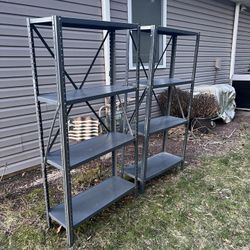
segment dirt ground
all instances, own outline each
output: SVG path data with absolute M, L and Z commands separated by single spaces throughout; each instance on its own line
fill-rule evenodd
M 241 138 L 245 130 L 250 124 L 250 112 L 237 112 L 235 119 L 231 123 L 225 124 L 222 122 L 217 122 L 216 127 L 207 134 L 203 134 L 196 130 L 190 134 L 187 148 L 185 165 L 189 165 L 191 163 L 194 165 L 199 162 L 199 157 L 213 155 L 214 157 L 223 155 L 235 147 L 239 148 L 243 146 L 243 141 Z M 32 170 L 29 170 L 7 177 L 0 179 L 0 203 L 6 198 L 14 200 L 16 196 L 29 192 L 33 189 L 42 186 L 42 181 L 40 168 L 38 167 Z M 84 174 L 84 172 L 89 170 L 96 166 L 100 166 L 98 171 L 91 172 L 91 174 L 95 174 L 98 176 L 85 176 L 90 180 L 89 185 L 92 185 L 99 181 L 110 173 L 110 159 L 104 160 L 96 160 L 72 172 L 73 177 L 79 175 L 79 173 Z M 182 128 L 171 130 L 167 148 L 168 151 L 177 154 L 181 154 L 181 150 L 182 146 L 184 129 Z M 162 146 L 162 134 L 154 136 L 150 139 L 150 154 L 160 151 Z M 49 171 L 49 182 L 57 186 L 58 191 L 61 191 L 60 185 L 62 180 L 59 171 L 52 168 Z M 133 161 L 133 145 L 127 146 L 126 162 L 130 162 Z M 83 188 L 79 182 L 75 182 L 73 185 L 73 193 L 77 193 L 79 189 Z M 63 197 L 58 193 L 57 200 Z M 140 143 L 140 152 L 142 147 L 142 143 Z

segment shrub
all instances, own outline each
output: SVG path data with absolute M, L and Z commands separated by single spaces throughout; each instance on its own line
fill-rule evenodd
M 198 94 L 193 97 L 192 109 L 190 118 L 192 119 L 197 118 L 212 118 L 217 116 L 217 112 L 219 111 L 219 106 L 217 101 L 213 95 L 207 94 Z M 189 93 L 188 91 L 184 91 L 177 88 L 176 91 L 173 91 L 171 106 L 171 110 L 170 114 L 174 116 L 181 117 L 182 117 L 182 115 L 178 102 L 178 98 L 177 100 L 176 94 L 178 94 L 179 98 L 185 117 L 187 116 L 189 100 Z M 158 96 L 161 111 L 165 116 L 167 107 L 168 99 L 168 90 L 166 90 L 161 93 Z

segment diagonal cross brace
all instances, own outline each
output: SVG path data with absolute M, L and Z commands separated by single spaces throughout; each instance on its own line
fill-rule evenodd
M 50 148 L 50 143 L 52 135 L 56 120 L 59 110 L 60 106 L 59 104 L 56 109 L 56 110 L 52 123 L 50 130 L 49 135 L 47 146 L 44 158 L 46 160 L 44 160 L 46 163 L 47 157 L 49 152 L 51 147 Z
M 169 46 L 171 41 L 172 41 L 173 36 L 171 36 L 166 46 L 161 55 L 161 57 L 160 57 L 154 70 L 154 73 L 156 71 L 164 55 L 167 50 L 168 46 Z
M 144 72 L 147 79 L 148 79 L 148 76 L 144 65 L 142 60 L 140 56 L 139 57 L 139 61 L 142 66 Z M 136 51 L 137 49 L 136 43 L 133 36 L 131 32 L 129 32 L 132 42 L 135 48 Z
M 55 56 L 53 52 L 44 39 L 40 33 L 34 25 L 33 24 L 33 28 L 36 33 L 37 34 L 39 38 L 42 42 L 52 57 L 54 60 L 55 58 Z M 74 82 L 65 69 L 64 68 L 64 73 L 70 82 L 74 87 L 75 89 L 79 89 L 78 88 Z
M 65 75 L 68 79 L 75 89 L 81 89 L 85 82 L 97 58 L 102 47 L 110 32 L 107 32 L 101 44 L 98 49 L 97 53 L 96 53 L 92 62 L 79 88 L 77 86 L 69 75 L 65 69 L 64 68 L 64 73 Z M 53 138 L 51 144 L 50 142 L 54 126 L 55 122 L 58 112 L 58 107 L 55 114 L 55 116 L 52 122 L 52 126 L 50 131 L 48 145 L 46 151 L 46 158 L 48 153 L 53 145 L 59 134 L 60 129 L 57 130 L 54 137 Z M 41 41 L 53 59 L 55 59 L 55 57 L 54 53 L 42 36 L 41 34 L 35 26 L 33 24 L 33 28 L 38 37 Z M 110 131 L 98 115 L 88 101 L 87 103 L 86 101 L 87 106 L 89 107 L 101 124 L 108 132 Z M 68 115 L 73 107 L 73 103 L 69 108 L 67 112 L 67 116 Z
M 79 88 L 80 89 L 81 89 L 87 79 L 88 76 L 97 58 L 102 47 L 108 36 L 110 32 L 111 31 L 107 31 L 105 36 L 96 53 L 93 59 L 89 68 L 88 69 L 87 73 L 85 75 L 84 79 L 83 79 L 81 84 Z
M 174 91 L 177 98 L 178 103 L 182 116 L 182 118 L 185 118 L 184 112 L 180 101 L 179 95 L 177 91 L 176 86 L 173 86 Z
M 117 95 L 118 99 L 122 109 L 125 119 L 126 123 L 127 123 L 130 134 L 133 135 L 132 129 L 129 122 L 126 112 L 124 105 L 122 103 L 121 99 L 119 95 Z

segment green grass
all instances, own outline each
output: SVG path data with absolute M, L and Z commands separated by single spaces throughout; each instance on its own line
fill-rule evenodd
M 219 158 L 207 157 L 200 159 L 200 163 L 194 166 L 188 166 L 185 170 L 163 176 L 149 183 L 145 193 L 137 197 L 131 196 L 124 199 L 84 224 L 75 231 L 76 242 L 72 249 L 181 249 L 250 249 L 250 142 L 248 138 L 243 148 L 238 149 Z M 63 249 L 67 248 L 64 231 L 56 233 L 57 225 L 48 231 L 43 213 L 44 208 L 42 187 L 24 196 L 18 197 L 15 201 L 6 199 L 0 206 L 0 215 L 3 220 L 4 227 L 0 227 L 0 248 L 5 249 Z M 81 184 L 87 180 L 78 176 L 75 184 Z

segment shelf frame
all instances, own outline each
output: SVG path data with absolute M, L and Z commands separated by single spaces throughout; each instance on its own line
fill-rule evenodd
M 139 58 L 146 80 L 139 81 L 144 89 L 139 99 L 139 106 L 141 105 L 144 99 L 146 99 L 145 118 L 143 124 L 143 133 L 141 123 L 140 126 L 139 134 L 143 135 L 143 141 L 142 160 L 140 164 L 140 188 L 141 192 L 144 192 L 148 166 L 148 162 L 149 138 L 151 134 L 163 132 L 162 148 L 162 152 L 166 152 L 166 147 L 168 134 L 168 130 L 173 127 L 184 125 L 185 127 L 185 132 L 182 150 L 182 161 L 180 161 L 183 166 L 185 160 L 188 135 L 188 131 L 190 124 L 190 117 L 192 104 L 194 83 L 195 83 L 195 78 L 197 63 L 199 45 L 200 35 L 199 33 L 195 32 L 151 25 L 152 26 L 140 26 L 141 32 L 146 32 L 150 33 L 151 41 L 149 56 L 149 65 L 148 70 L 146 70 L 140 57 Z M 195 38 L 194 53 L 191 79 L 175 79 L 175 66 L 178 36 L 190 36 Z M 151 118 L 152 97 L 153 99 L 154 97 L 160 107 L 159 101 L 154 90 L 158 88 L 168 88 L 168 103 L 165 111 L 166 117 L 170 117 L 171 105 L 171 101 L 175 92 L 177 99 L 183 118 L 181 121 L 172 124 L 167 122 L 167 118 L 165 118 L 165 124 L 157 124 L 157 118 Z M 168 77 L 159 78 L 155 77 L 158 66 L 170 45 L 171 45 L 170 68 Z M 185 117 L 176 88 L 177 85 L 189 84 L 190 90 L 187 115 Z M 165 48 L 159 58 L 159 60 L 156 60 L 155 46 L 158 42 L 159 36 L 171 36 Z M 151 123 L 153 127 L 150 127 Z
M 51 226 L 51 220 L 49 214 L 50 206 L 49 191 L 48 186 L 47 169 L 47 165 L 45 159 L 45 146 L 43 132 L 43 127 L 41 111 L 41 104 L 39 100 L 38 99 L 39 94 L 38 77 L 36 58 L 34 39 L 34 31 L 31 25 L 30 20 L 31 19 L 27 19 L 27 23 L 28 39 L 30 55 L 32 74 L 32 78 L 34 94 L 37 122 L 38 137 L 40 152 L 41 164 L 41 168 L 43 183 L 45 206 L 46 217 L 48 228 L 52 227 Z
M 66 234 L 69 242 L 69 246 L 73 244 L 73 231 L 70 229 L 73 228 L 72 200 L 71 185 L 71 179 L 70 170 L 68 167 L 70 163 L 69 146 L 68 132 L 67 119 L 66 91 L 64 70 L 63 53 L 62 25 L 60 18 L 54 15 L 52 19 L 53 28 L 54 44 L 55 58 L 56 76 L 58 96 L 58 100 L 60 104 L 59 113 L 59 123 L 61 134 L 61 156 L 63 172 L 63 177 L 64 199 L 65 214 Z
M 116 42 L 116 30 L 136 30 L 140 35 L 139 24 L 133 24 L 80 19 L 74 18 L 68 18 L 57 16 L 40 18 L 27 18 L 27 25 L 30 53 L 32 73 L 39 138 L 39 143 L 41 155 L 41 165 L 43 177 L 46 211 L 46 216 L 49 228 L 51 225 L 51 218 L 50 214 L 51 208 L 50 204 L 47 171 L 48 165 L 50 162 L 50 153 L 53 153 L 52 148 L 60 134 L 60 164 L 55 166 L 62 171 L 63 178 L 64 200 L 64 210 L 66 234 L 69 247 L 74 243 L 73 227 L 73 214 L 71 186 L 71 175 L 70 156 L 71 158 L 68 134 L 68 117 L 75 103 L 84 102 L 100 123 L 108 133 L 116 133 L 116 122 L 115 118 L 116 108 L 116 95 L 125 94 L 131 92 L 135 92 L 136 104 L 135 123 L 138 124 L 138 114 L 139 110 L 137 106 L 139 94 L 139 66 L 136 70 L 137 74 L 137 80 L 135 88 L 127 85 L 120 87 L 114 86 L 116 79 L 116 67 L 115 56 L 116 50 L 115 46 Z M 79 87 L 64 68 L 63 42 L 62 29 L 63 27 L 98 30 L 107 30 L 106 34 L 102 40 L 85 75 Z M 107 92 L 103 94 L 96 94 L 85 98 L 84 95 L 87 89 L 83 87 L 98 56 L 104 44 L 107 39 L 110 39 L 110 77 L 111 81 L 110 86 L 107 86 Z M 35 45 L 34 40 L 34 35 L 40 40 L 54 61 L 55 63 L 56 82 L 57 92 L 54 94 L 41 94 L 39 90 Z M 89 102 L 89 101 L 105 97 L 110 98 L 111 112 L 111 128 L 107 127 Z M 43 124 L 41 106 L 41 102 L 46 102 L 52 104 L 56 104 L 56 108 L 54 118 L 51 123 L 48 141 L 46 147 L 45 144 L 43 130 Z M 117 177 L 117 164 L 116 149 L 130 142 L 134 142 L 134 146 L 138 145 L 138 132 L 136 129 L 133 135 L 124 134 L 128 138 L 123 138 L 121 143 L 113 144 L 115 145 L 104 152 L 112 152 L 112 174 L 113 178 Z M 53 48 L 50 47 L 38 29 L 44 26 L 52 28 Z M 82 94 L 78 100 L 67 100 L 66 77 L 76 91 L 72 93 Z M 103 152 L 94 156 L 88 157 L 77 165 L 99 157 Z M 59 115 L 59 129 L 56 130 L 54 136 L 52 136 L 56 120 Z M 134 156 L 136 166 L 138 166 L 138 154 L 136 149 Z M 137 186 L 137 180 L 135 179 L 132 190 L 136 190 Z M 139 49 L 139 35 L 136 43 Z M 127 110 L 124 109 L 125 116 Z M 139 50 L 136 55 L 139 56 Z

